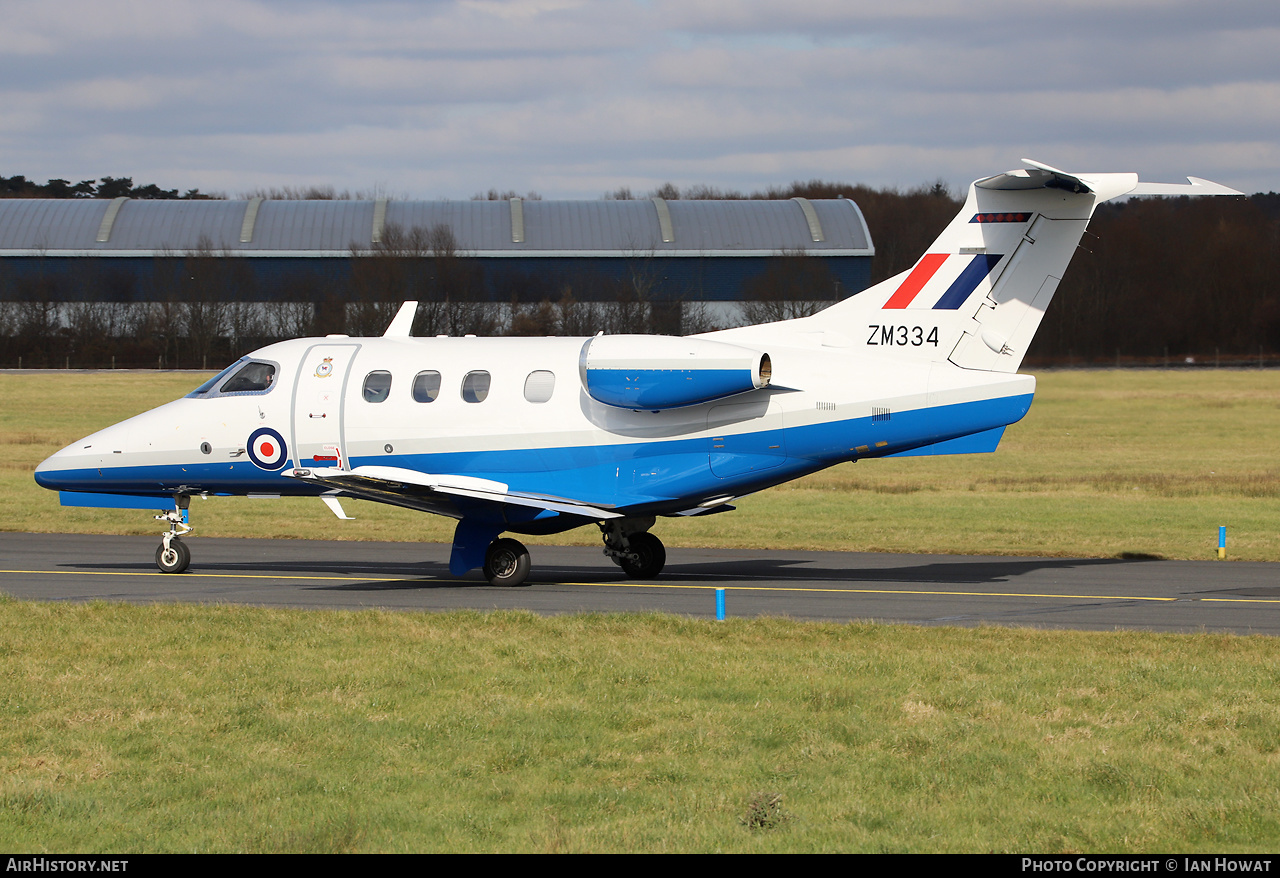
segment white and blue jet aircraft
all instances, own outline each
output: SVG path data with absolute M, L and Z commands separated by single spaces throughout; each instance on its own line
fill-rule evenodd
M 1067 173 L 1024 159 L 1025 168 L 977 180 L 960 212 L 913 268 L 809 317 L 690 336 L 597 335 L 591 338 L 416 338 L 409 336 L 416 303 L 406 303 L 381 338 L 334 336 L 283 341 L 254 351 L 180 399 L 85 437 L 43 461 L 34 474 L 39 485 L 60 491 L 63 505 L 164 509 L 156 518 L 169 524 L 155 557 L 161 571 L 181 573 L 190 562 L 188 510 L 191 496 L 317 495 L 342 519 L 341 497 L 361 498 L 456 518 L 450 563 L 453 576 L 479 568 L 492 585 L 522 585 L 530 570 L 528 549 L 505 534 L 552 534 L 595 523 L 602 531 L 606 554 L 632 578 L 655 578 L 665 565 L 665 548 L 650 531 L 656 516 L 710 515 L 730 510 L 735 499 L 843 462 L 875 457 L 990 452 L 1031 406 L 1036 379 L 1016 371 L 1097 204 L 1124 195 L 1240 195 L 1234 190 L 1192 177 L 1187 184 L 1141 184 L 1134 173 Z

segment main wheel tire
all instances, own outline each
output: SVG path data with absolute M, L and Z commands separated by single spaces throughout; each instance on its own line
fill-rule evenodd
M 163 543 L 157 548 L 155 559 L 157 567 L 164 573 L 183 573 L 189 565 L 191 557 L 189 547 L 179 539 L 175 538 L 170 540 L 168 550 Z
M 661 541 L 653 534 L 645 532 L 632 535 L 628 538 L 631 551 L 637 556 L 636 560 L 622 559 L 618 562 L 629 578 L 647 579 L 656 578 L 661 572 L 665 564 L 666 557 L 665 548 Z
M 500 538 L 492 542 L 487 549 L 483 569 L 484 575 L 491 585 L 513 587 L 523 585 L 531 569 L 530 555 L 526 547 L 518 541 L 510 538 Z

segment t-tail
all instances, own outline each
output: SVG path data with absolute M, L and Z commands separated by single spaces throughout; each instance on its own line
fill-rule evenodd
M 1241 195 L 1236 190 L 1192 177 L 1187 184 L 1145 184 L 1132 173 L 1068 173 L 1025 159 L 1027 167 L 976 181 L 970 186 L 964 206 L 914 267 L 810 318 L 828 331 L 867 336 L 867 344 L 892 348 L 894 353 L 946 360 L 963 369 L 1016 373 L 1097 204 L 1125 195 Z

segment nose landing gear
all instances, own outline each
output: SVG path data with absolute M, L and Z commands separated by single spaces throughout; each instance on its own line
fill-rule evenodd
M 157 566 L 163 573 L 180 573 L 185 571 L 189 565 L 191 556 L 189 547 L 174 535 L 171 533 L 164 536 L 162 545 L 157 548 L 155 558 Z
M 155 516 L 155 520 L 167 522 L 170 530 L 163 535 L 161 545 L 157 548 L 155 559 L 157 567 L 164 573 L 182 573 L 188 568 L 191 556 L 189 547 L 178 538 L 195 529 L 188 523 L 189 495 L 176 495 L 175 500 L 175 509 Z

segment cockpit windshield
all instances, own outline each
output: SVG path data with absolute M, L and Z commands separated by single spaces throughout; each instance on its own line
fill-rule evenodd
M 233 363 L 189 393 L 186 398 L 200 398 L 209 394 L 218 383 L 237 369 L 245 362 L 245 357 Z
M 252 361 L 244 366 L 219 388 L 220 393 L 256 392 L 269 390 L 274 381 L 276 370 L 274 365 L 262 362 Z
M 254 393 L 263 393 L 270 390 L 274 383 L 278 367 L 273 363 L 242 358 L 188 394 L 186 398 L 211 398 L 231 394 Z

